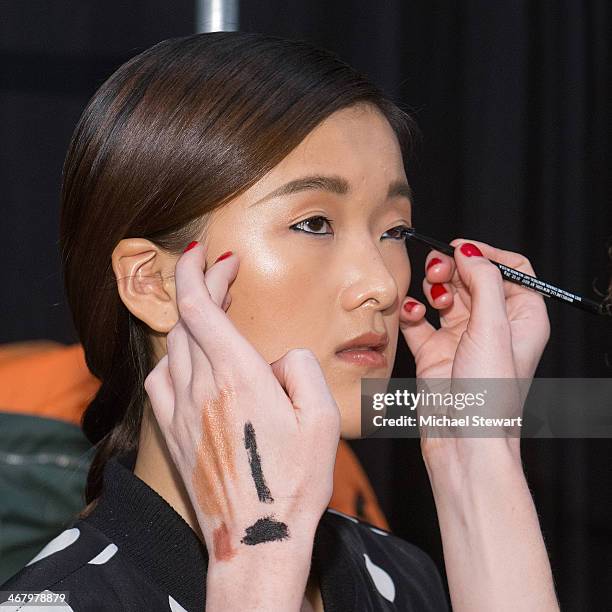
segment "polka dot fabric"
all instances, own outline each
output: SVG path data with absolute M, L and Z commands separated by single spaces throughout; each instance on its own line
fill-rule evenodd
M 19 572 L 0 587 L 0 591 L 69 592 L 68 599 L 63 606 L 45 607 L 45 612 L 105 610 L 139 612 L 200 612 L 205 609 L 205 579 L 208 560 L 206 549 L 190 527 L 165 500 L 132 473 L 136 455 L 132 454 L 110 460 L 105 469 L 103 493 L 92 514 L 76 521 L 51 541 Z M 444 612 L 450 610 L 438 568 L 425 552 L 388 532 L 336 510 L 328 509 L 322 516 L 315 535 L 312 570 L 318 577 L 325 612 L 395 611 Z M 35 607 L 18 605 L 4 610 L 31 612 Z

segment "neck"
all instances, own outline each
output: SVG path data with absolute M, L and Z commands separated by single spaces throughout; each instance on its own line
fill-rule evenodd
M 161 431 L 149 405 L 147 401 L 144 409 L 139 442 L 139 448 L 133 474 L 137 476 L 162 497 L 174 508 L 190 526 L 202 541 L 203 536 L 183 481 L 171 457 Z

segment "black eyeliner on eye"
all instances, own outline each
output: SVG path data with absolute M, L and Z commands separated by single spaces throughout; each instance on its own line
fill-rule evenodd
M 316 215 L 303 220 L 289 227 L 290 228 L 303 233 L 322 236 L 331 235 L 331 232 L 322 232 L 310 231 L 299 228 L 298 226 L 311 222 L 315 220 L 321 220 L 331 226 L 331 222 L 332 220 L 322 215 Z
M 297 226 L 309 223 L 316 220 L 320 220 L 330 225 L 330 228 L 332 220 L 322 215 L 317 215 L 305 219 L 291 226 L 289 228 L 303 233 L 321 236 L 331 235 L 331 232 L 319 232 L 305 230 Z M 411 227 L 402 224 L 389 229 L 384 233 L 388 233 L 394 231 L 399 231 L 400 235 L 391 239 L 399 242 L 405 240 L 405 231 Z
M 409 226 L 405 225 L 400 225 L 392 228 L 386 232 L 384 233 L 387 233 L 393 231 L 399 231 L 400 235 L 392 239 L 397 241 L 401 241 L 405 240 L 405 234 L 406 230 L 410 229 Z

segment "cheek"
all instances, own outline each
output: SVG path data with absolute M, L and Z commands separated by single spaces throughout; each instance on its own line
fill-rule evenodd
M 412 273 L 410 258 L 406 252 L 401 258 L 401 259 L 393 269 L 393 273 L 398 289 L 400 300 L 407 294 L 410 285 Z
M 324 296 L 319 272 L 312 269 L 304 271 L 303 258 L 293 254 L 275 253 L 269 250 L 265 254 L 247 259 L 243 256 L 237 276 L 230 288 L 232 301 L 227 313 L 238 329 L 269 363 L 279 358 L 290 349 L 299 346 L 306 346 L 316 351 L 316 345 L 324 335 L 318 325 L 325 320 L 326 304 L 328 312 L 330 296 Z

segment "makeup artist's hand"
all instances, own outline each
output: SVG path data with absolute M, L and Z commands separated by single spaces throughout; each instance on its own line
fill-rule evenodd
M 441 534 L 446 572 L 453 610 L 464 612 L 496 610 L 536 610 L 555 612 L 559 610 L 550 565 L 537 514 L 523 470 L 520 454 L 520 427 L 509 436 L 504 429 L 481 436 L 477 432 L 454 429 L 430 432 L 428 427 L 420 427 L 421 450 L 432 488 Z M 433 250 L 427 257 L 423 289 L 429 301 L 440 312 L 440 329 L 435 329 L 424 317 L 425 307 L 422 303 L 401 315 L 400 327 L 416 362 L 417 376 L 428 388 L 427 379 L 444 379 L 450 382 L 451 392 L 465 384 L 461 379 L 504 379 L 495 383 L 496 394 L 487 396 L 484 417 L 502 407 L 502 416 L 521 416 L 527 390 L 548 339 L 550 328 L 544 298 L 539 293 L 503 280 L 500 271 L 487 258 L 535 276 L 532 266 L 523 255 L 498 249 L 480 242 L 457 239 L 450 243 L 455 248 L 454 258 Z M 436 406 L 427 414 L 441 414 Z M 438 380 L 429 382 L 436 391 Z
M 208 586 L 222 586 L 213 594 L 208 587 L 207 605 L 214 598 L 222 609 L 236 609 L 227 603 L 236 597 L 236 608 L 258 600 L 263 609 L 299 609 L 308 573 L 315 530 L 332 494 L 334 465 L 340 432 L 340 414 L 315 355 L 307 349 L 294 349 L 270 365 L 236 328 L 223 309 L 229 305 L 228 289 L 237 274 L 239 259 L 236 253 L 212 265 L 204 274 L 206 246 L 199 244 L 179 258 L 175 271 L 177 303 L 180 319 L 167 335 L 167 353 L 146 378 L 145 387 L 171 456 L 185 484 L 209 552 Z M 257 591 L 245 595 L 234 585 L 238 575 L 245 584 L 257 585 Z
M 400 328 L 415 359 L 417 377 L 424 379 L 438 378 L 442 379 L 461 378 L 472 379 L 487 378 L 532 379 L 551 332 L 544 298 L 539 293 L 509 282 L 504 282 L 500 272 L 487 258 L 535 276 L 529 260 L 520 254 L 495 248 L 485 243 L 456 238 L 450 244 L 455 247 L 455 256 L 451 257 L 435 250 L 430 252 L 426 260 L 426 276 L 423 282 L 423 290 L 429 302 L 440 313 L 440 328 L 435 328 L 425 318 L 425 305 L 408 296 L 404 302 L 416 304 L 409 311 L 404 308 L 400 317 Z

